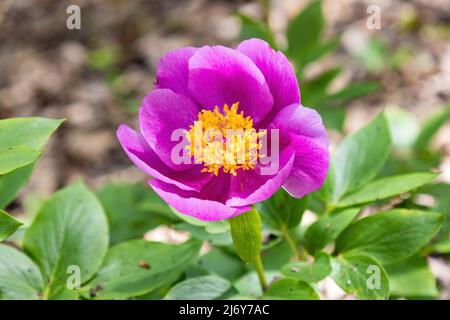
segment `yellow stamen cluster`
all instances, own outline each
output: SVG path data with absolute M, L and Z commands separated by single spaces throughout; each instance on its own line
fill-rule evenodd
M 265 156 L 260 153 L 263 143 L 259 141 L 267 132 L 261 132 L 257 133 L 253 126 L 253 121 L 250 116 L 244 117 L 243 111 L 237 112 L 239 103 L 234 103 L 230 109 L 226 103 L 221 113 L 217 105 L 214 110 L 203 110 L 199 112 L 198 119 L 190 128 L 186 135 L 190 145 L 186 146 L 187 149 L 194 158 L 196 163 L 203 163 L 205 167 L 201 172 L 211 172 L 217 176 L 221 167 L 224 173 L 229 173 L 236 176 L 238 168 L 244 170 L 254 169 L 257 159 Z

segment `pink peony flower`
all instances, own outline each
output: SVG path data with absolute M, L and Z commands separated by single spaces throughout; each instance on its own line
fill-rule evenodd
M 258 39 L 250 39 L 241 43 L 234 49 L 218 46 L 207 46 L 200 48 L 187 47 L 167 53 L 160 61 L 156 75 L 156 86 L 143 100 L 139 114 L 140 131 L 136 131 L 122 124 L 117 131 L 118 139 L 131 161 L 152 178 L 149 183 L 156 193 L 177 210 L 184 214 L 203 220 L 223 220 L 250 210 L 250 205 L 267 199 L 283 186 L 293 197 L 300 198 L 320 188 L 326 177 L 329 165 L 328 138 L 321 118 L 316 111 L 301 105 L 299 88 L 293 68 L 283 53 L 274 51 L 266 42 Z M 243 134 L 229 137 L 226 133 L 235 129 L 247 130 Z M 221 139 L 208 137 L 209 128 L 222 135 Z M 243 149 L 237 146 L 237 138 L 251 146 Z M 179 157 L 184 151 L 190 161 L 180 162 Z M 174 139 L 173 133 L 183 131 L 182 138 Z M 234 151 L 242 151 L 240 161 Z M 229 151 L 226 147 L 228 142 L 231 146 Z

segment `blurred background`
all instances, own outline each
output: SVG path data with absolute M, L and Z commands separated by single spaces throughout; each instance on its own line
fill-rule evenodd
M 410 166 L 444 172 L 439 181 L 450 183 L 450 125 L 445 123 L 450 97 L 450 0 L 416 0 L 412 1 L 390 0 L 323 0 L 321 8 L 310 4 L 309 0 L 265 0 L 259 1 L 191 0 L 107 1 L 1 0 L 0 5 L 0 118 L 35 116 L 67 119 L 51 140 L 35 169 L 30 183 L 7 209 L 16 214 L 33 208 L 59 188 L 81 178 L 96 190 L 107 183 L 142 181 L 144 177 L 126 157 L 115 137 L 115 131 L 119 124 L 126 122 L 137 128 L 137 112 L 141 100 L 152 87 L 158 60 L 167 51 L 189 45 L 197 46 L 219 44 L 233 47 L 242 39 L 255 36 L 263 38 L 286 53 L 295 65 L 304 105 L 317 108 L 324 118 L 334 146 L 344 136 L 360 128 L 382 110 L 387 110 L 398 158 L 409 161 L 393 162 L 383 170 L 408 173 Z M 421 125 L 432 115 L 440 115 L 441 122 L 425 152 L 422 144 L 414 154 L 414 164 L 409 163 L 412 158 L 409 149 L 419 133 Z M 81 30 L 70 30 L 66 27 L 67 7 L 74 4 L 81 8 Z M 380 10 L 380 29 L 370 29 L 367 22 L 373 12 L 367 10 L 371 4 Z M 448 266 L 437 266 L 444 268 L 440 280 L 449 283 Z M 298 13 L 309 7 L 300 20 Z

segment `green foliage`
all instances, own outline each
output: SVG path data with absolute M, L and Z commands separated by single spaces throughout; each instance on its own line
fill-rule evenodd
M 103 264 L 97 274 L 82 290 L 84 296 L 92 298 L 103 299 L 121 299 L 143 295 L 148 293 L 164 285 L 173 283 L 187 266 L 191 262 L 197 257 L 201 243 L 197 241 L 189 241 L 180 245 L 172 245 L 141 240 L 130 240 L 112 247 L 108 252 Z
M 41 269 L 46 287 L 44 293 L 44 297 L 52 298 L 64 293 L 66 289 L 67 274 L 69 266 L 76 266 L 80 269 L 81 283 L 84 283 L 94 275 L 100 266 L 107 250 L 108 244 L 108 230 L 107 221 L 102 206 L 91 192 L 81 183 L 77 183 L 58 192 L 47 202 L 41 208 L 31 225 L 26 231 L 24 239 L 24 249 L 33 259 Z
M 166 296 L 166 299 L 173 300 L 210 300 L 215 299 L 219 297 L 225 293 L 231 286 L 230 282 L 225 279 L 215 276 L 205 276 L 188 279 L 180 282 L 173 287 Z
M 319 297 L 315 290 L 307 283 L 302 281 L 290 278 L 286 278 L 277 281 L 271 285 L 267 291 L 264 296 L 265 299 L 280 300 L 318 300 Z
M 0 241 L 2 241 L 8 237 L 18 229 L 22 224 L 22 223 L 4 211 L 0 209 Z

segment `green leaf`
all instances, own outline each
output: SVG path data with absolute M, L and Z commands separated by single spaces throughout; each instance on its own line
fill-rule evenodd
M 380 264 L 370 257 L 364 256 L 346 256 L 342 257 L 337 257 L 332 259 L 333 271 L 331 276 L 338 286 L 342 288 L 346 293 L 354 294 L 360 299 L 388 299 L 390 290 L 389 287 L 389 279 L 385 270 Z
M 438 291 L 436 287 L 436 279 L 429 269 L 426 259 L 423 258 L 417 255 L 415 255 L 407 259 L 385 266 L 390 280 L 391 295 L 408 298 L 437 298 L 438 294 Z
M 433 245 L 432 247 L 432 251 L 437 253 L 444 254 L 450 254 L 450 240 L 441 240 Z
M 319 296 L 315 290 L 311 286 L 305 282 L 299 280 L 293 279 L 281 279 L 270 285 L 270 286 L 264 295 L 264 299 L 279 300 L 320 300 Z
M 203 276 L 185 280 L 177 284 L 170 290 L 165 299 L 172 300 L 211 300 L 219 298 L 223 294 L 230 289 L 231 285 L 229 281 L 225 279 L 215 276 Z
M 7 300 L 36 300 L 40 298 L 44 286 L 41 274 L 37 266 L 25 255 L 21 252 L 11 247 L 0 244 L 0 299 Z
M 28 181 L 30 177 L 34 167 L 34 163 L 28 165 L 15 170 L 8 173 L 0 176 L 0 209 L 5 208 L 15 197 L 20 190 Z
M 289 195 L 284 189 L 280 189 L 271 197 L 267 200 L 256 204 L 256 208 L 261 215 L 262 221 L 265 226 L 273 230 L 279 230 L 286 227 L 289 229 L 298 226 L 301 220 L 303 214 L 306 209 L 309 202 L 309 197 L 307 196 L 301 199 L 297 199 Z
M 2 241 L 7 238 L 19 228 L 22 224 L 22 223 L 2 210 L 0 210 L 0 241 Z
M 175 209 L 171 207 L 170 206 L 171 211 L 181 220 L 186 222 L 194 226 L 200 227 L 204 228 L 206 232 L 213 233 L 222 233 L 226 232 L 230 230 L 230 226 L 228 221 L 224 220 L 220 221 L 205 221 L 186 215 L 179 212 Z
M 241 259 L 246 262 L 254 262 L 259 255 L 261 247 L 262 233 L 260 216 L 256 210 L 253 210 L 239 215 L 230 219 L 229 220 L 231 228 L 231 233 L 235 248 Z
M 288 49 L 288 55 L 295 60 L 295 61 L 299 66 L 304 67 L 304 63 L 308 60 L 309 56 L 316 50 L 320 43 L 320 37 L 324 27 L 324 18 L 322 12 L 322 1 L 318 1 L 314 0 L 290 22 L 287 29 Z
M 113 246 L 109 251 L 101 268 L 97 274 L 82 291 L 83 295 L 88 297 L 102 299 L 123 299 L 143 295 L 152 291 L 164 285 L 174 282 L 188 265 L 197 257 L 201 246 L 201 242 L 195 241 L 189 241 L 179 245 L 174 245 L 155 242 L 150 242 L 142 240 L 131 240 Z
M 257 297 L 261 297 L 263 294 L 258 278 L 257 273 L 254 271 L 245 274 L 232 284 L 241 295 L 247 297 L 251 297 L 255 298 Z M 270 283 L 281 276 L 280 272 L 276 271 L 265 271 L 265 276 L 269 284 Z
M 310 226 L 307 229 L 304 236 L 305 246 L 308 251 L 312 254 L 324 248 L 329 243 L 336 239 L 355 218 L 361 209 L 355 208 L 338 212 L 320 218 Z
M 42 118 L 9 118 L 11 119 L 0 120 L 0 149 L 1 149 L 23 145 L 36 150 L 41 151 L 44 145 L 51 135 L 58 127 L 62 122 L 62 120 L 58 120 Z
M 306 105 L 310 105 L 314 106 L 316 101 L 325 95 L 327 88 L 332 81 L 342 72 L 342 68 L 336 67 L 327 70 L 321 73 L 314 78 L 304 83 L 301 80 L 302 95 L 306 97 L 302 98 L 302 102 Z
M 284 266 L 280 271 L 287 277 L 293 278 L 307 282 L 311 282 L 315 283 L 320 281 L 330 274 L 332 270 L 331 267 L 331 263 L 329 255 L 323 252 L 320 252 L 316 255 L 314 263 L 302 262 L 292 262 Z
M 347 255 L 367 255 L 377 260 L 383 265 L 404 259 L 414 254 L 432 239 L 442 225 L 443 215 L 439 213 L 415 210 L 397 209 L 380 213 L 360 219 L 352 223 L 339 237 L 336 242 L 336 250 Z
M 244 272 L 244 269 L 241 260 L 237 257 L 229 254 L 218 248 L 215 248 L 210 251 L 204 255 L 200 257 L 198 264 L 209 272 L 216 275 L 231 281 L 235 280 L 241 276 Z
M 375 82 L 363 82 L 351 84 L 337 92 L 333 93 L 326 97 L 326 101 L 332 101 L 333 104 L 344 104 L 344 103 L 357 98 L 368 95 L 377 91 L 380 89 L 380 85 Z
M 447 121 L 450 117 L 450 104 L 438 112 L 427 119 L 423 125 L 414 145 L 417 150 L 425 149 L 429 146 L 430 142 L 434 136 L 438 131 Z
M 27 230 L 24 237 L 24 248 L 37 263 L 42 271 L 47 287 L 43 298 L 53 298 L 53 294 L 61 295 L 61 290 L 65 287 L 68 276 L 68 266 L 78 266 L 80 270 L 81 284 L 90 279 L 99 268 L 106 253 L 108 245 L 108 228 L 106 218 L 102 206 L 93 194 L 81 183 L 77 183 L 58 192 L 47 202 L 42 206 L 31 225 Z
M 413 173 L 409 174 L 388 177 L 379 179 L 344 197 L 338 202 L 337 207 L 345 207 L 372 202 L 384 199 L 408 192 L 430 182 L 439 175 L 438 174 L 430 173 Z
M 271 32 L 262 22 L 258 22 L 247 16 L 242 14 L 238 14 L 241 21 L 241 29 L 239 37 L 240 41 L 241 41 L 253 38 L 258 38 L 267 41 L 272 48 L 276 50 L 276 46 L 277 47 Z
M 2 175 L 19 168 L 27 165 L 33 162 L 40 156 L 40 152 L 27 146 L 21 145 L 16 146 L 12 146 L 7 148 L 0 148 L 0 175 Z
M 407 147 L 411 147 L 414 143 L 419 132 L 420 126 L 418 121 L 415 115 L 408 111 L 402 108 L 396 107 L 391 107 L 386 109 L 386 117 L 388 121 L 392 139 L 394 147 L 403 148 Z
M 191 236 L 195 238 L 203 241 L 207 241 L 214 245 L 221 246 L 227 246 L 233 243 L 229 229 L 225 232 L 220 233 L 216 233 L 208 232 L 207 229 L 184 222 L 177 224 L 174 227 L 180 230 L 188 231 L 191 235 Z
M 333 197 L 334 201 L 336 202 L 347 193 L 362 187 L 373 179 L 377 174 L 389 156 L 391 144 L 389 129 L 384 114 L 381 114 L 362 129 L 346 138 L 338 147 L 333 156 L 332 161 L 334 169 L 335 183 Z
M 113 244 L 127 240 L 138 238 L 142 238 L 145 233 L 149 230 L 163 224 L 171 224 L 174 220 L 172 213 L 168 205 L 150 189 L 137 184 L 127 185 L 118 185 L 110 184 L 105 186 L 102 190 L 98 192 L 98 197 L 104 208 L 108 219 L 110 230 L 110 243 Z

